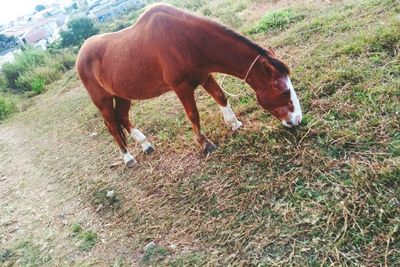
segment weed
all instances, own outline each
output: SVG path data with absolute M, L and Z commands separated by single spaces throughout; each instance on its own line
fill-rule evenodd
M 29 239 L 18 242 L 13 248 L 12 251 L 8 249 L 7 256 L 8 260 L 15 261 L 22 266 L 42 266 L 46 264 L 51 261 L 51 257 L 42 250 L 38 245 L 34 243 Z M 7 258 L 6 261 L 7 263 Z
M 92 249 L 93 247 L 97 242 L 97 235 L 94 231 L 90 230 L 86 230 L 88 231 L 84 231 L 78 236 L 80 240 L 79 245 L 79 249 L 82 251 L 88 251 Z
M 71 231 L 73 236 L 77 236 L 78 234 L 82 232 L 82 228 L 80 224 L 78 223 L 73 223 L 70 227 Z
M 146 264 L 156 263 L 161 261 L 169 254 L 168 250 L 161 246 L 157 245 L 151 245 L 153 246 L 149 246 L 144 253 L 144 254 L 141 261 L 142 264 Z
M 0 263 L 4 263 L 8 261 L 13 255 L 13 254 L 12 250 L 8 249 L 2 249 L 0 252 Z
M 112 267 L 122 267 L 127 266 L 125 258 L 121 257 L 117 257 L 114 261 Z
M 14 103 L 11 98 L 5 95 L 1 94 L 0 95 L 0 121 L 3 120 L 9 116 L 13 113 L 16 112 L 16 107 Z
M 40 78 L 36 78 L 36 79 L 32 81 L 31 87 L 33 92 L 37 94 L 39 94 L 43 92 L 45 84 L 45 80 Z
M 72 233 L 72 237 L 74 237 L 77 241 L 77 245 L 80 251 L 90 251 L 97 242 L 97 235 L 94 231 L 90 230 L 83 230 L 82 226 L 78 223 L 73 223 L 70 227 L 70 229 Z
M 168 265 L 172 267 L 177 267 L 196 266 L 204 266 L 206 263 L 206 257 L 204 254 L 197 252 L 192 252 L 190 253 L 174 259 L 168 262 Z

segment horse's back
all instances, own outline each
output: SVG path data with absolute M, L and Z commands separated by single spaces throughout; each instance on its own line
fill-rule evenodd
M 85 42 L 80 51 L 77 62 L 77 69 L 82 81 L 95 79 L 102 87 L 116 95 L 131 99 L 148 99 L 159 95 L 167 91 L 166 87 L 180 82 L 188 72 L 197 68 L 200 59 L 195 47 L 200 45 L 190 39 L 198 34 L 199 29 L 198 25 L 202 19 L 171 6 L 163 4 L 157 4 L 147 10 L 134 25 L 118 32 L 97 35 L 90 38 Z

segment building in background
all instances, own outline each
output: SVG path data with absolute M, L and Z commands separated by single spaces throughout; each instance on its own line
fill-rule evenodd
M 115 17 L 128 12 L 132 10 L 136 10 L 144 6 L 144 3 L 140 0 L 124 0 L 102 1 L 98 0 L 93 2 L 95 3 L 89 8 L 88 14 L 91 18 L 97 22 L 104 22 L 111 19 L 115 18 Z
M 17 38 L 21 44 L 29 44 L 44 49 L 59 38 L 61 29 L 65 26 L 68 21 L 68 17 L 67 14 L 60 4 L 54 2 L 54 4 L 41 11 L 32 14 L 28 16 L 22 16 L 12 22 L 8 25 L 3 27 L 2 34 L 9 36 L 13 36 Z

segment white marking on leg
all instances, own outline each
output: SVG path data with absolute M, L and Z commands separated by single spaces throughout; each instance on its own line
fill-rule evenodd
M 151 146 L 152 148 L 152 146 L 148 141 L 146 137 L 141 131 L 136 128 L 132 128 L 131 131 L 131 135 L 135 140 L 137 142 L 142 146 L 143 151 L 147 151 Z
M 292 125 L 296 125 L 295 126 L 300 124 L 302 119 L 302 112 L 300 104 L 293 86 L 289 77 L 287 77 L 286 82 L 288 89 L 290 89 L 290 95 L 294 110 L 293 112 L 290 112 L 289 117 L 291 125 L 284 121 L 282 121 L 282 124 L 287 127 L 291 127 Z
M 232 130 L 235 131 L 238 129 L 242 126 L 242 122 L 241 122 L 238 120 L 237 120 L 236 116 L 232 110 L 229 103 L 228 102 L 227 106 L 223 107 L 224 106 L 220 106 L 221 111 L 223 114 L 224 119 L 227 124 L 231 126 Z
M 134 163 L 138 163 L 137 162 L 133 156 L 128 152 L 124 153 L 122 153 L 122 157 L 125 164 L 126 166 L 129 162 L 130 165 L 136 164 Z

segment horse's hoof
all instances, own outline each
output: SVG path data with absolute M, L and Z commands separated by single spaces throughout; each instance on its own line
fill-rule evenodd
M 204 154 L 206 154 L 206 155 L 211 153 L 218 148 L 217 147 L 215 144 L 211 143 L 207 143 L 204 149 Z
M 125 164 L 127 168 L 134 168 L 132 167 L 136 166 L 137 162 L 135 159 L 132 159 L 127 162 Z
M 145 154 L 149 155 L 153 153 L 155 150 L 153 147 L 153 146 L 150 145 L 144 152 L 145 152 Z
M 235 131 L 236 131 L 240 128 L 242 127 L 243 123 L 237 120 L 236 122 L 231 125 L 232 126 L 232 130 Z

